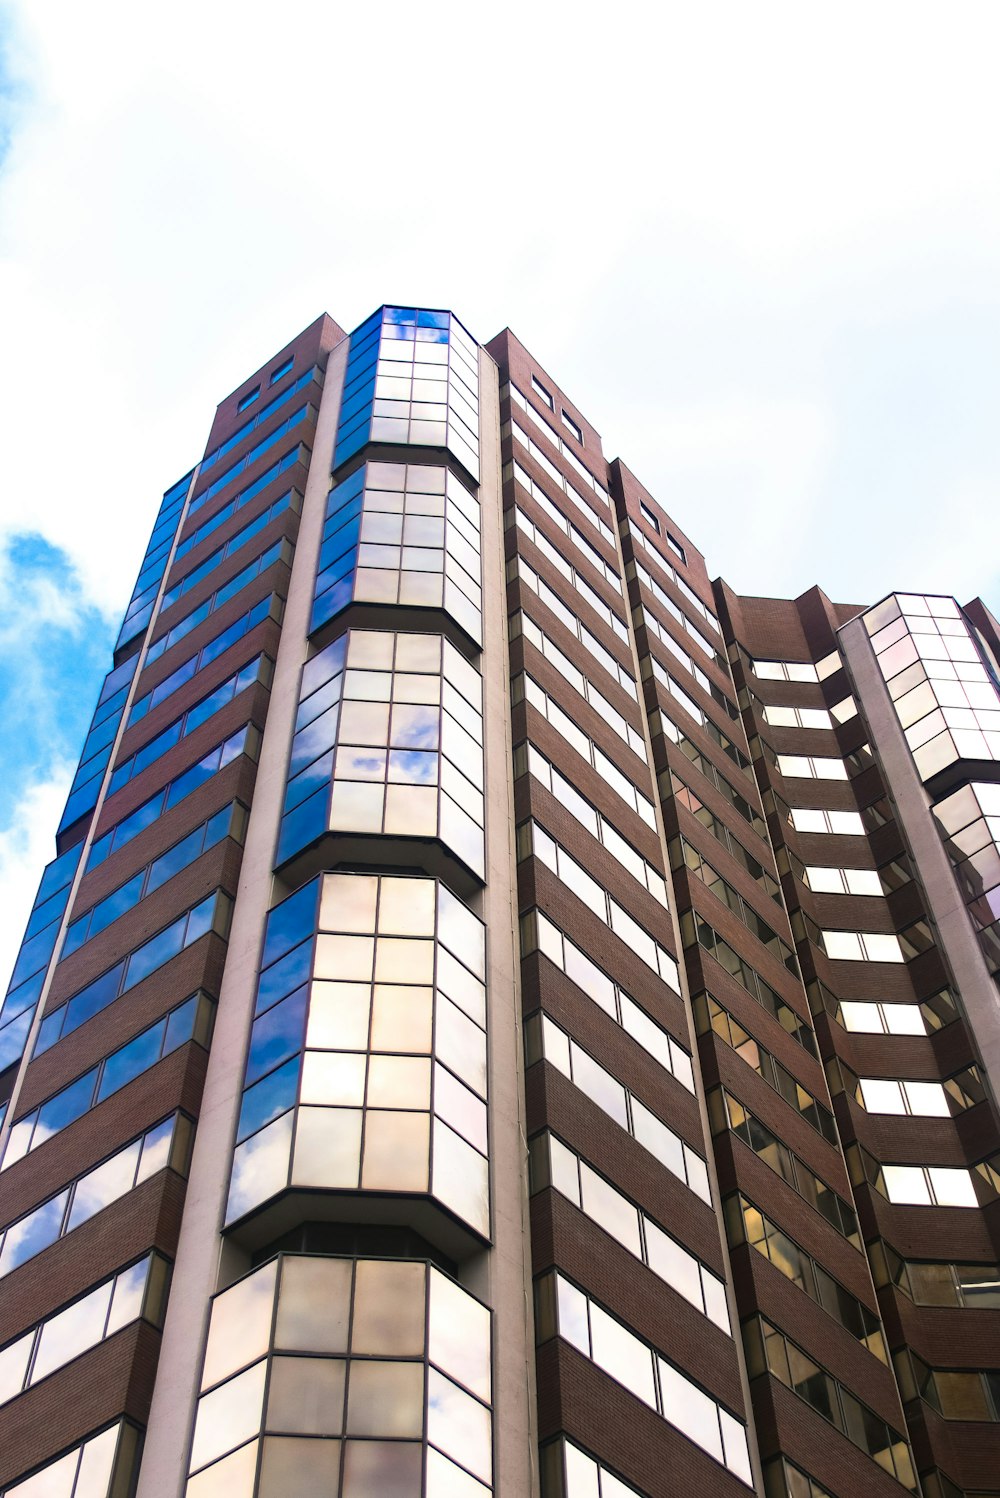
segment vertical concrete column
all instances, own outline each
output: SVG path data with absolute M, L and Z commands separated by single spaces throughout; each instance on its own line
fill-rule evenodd
M 480 427 L 484 650 L 483 655 L 486 784 L 487 881 L 480 910 L 487 927 L 489 1018 L 489 1066 L 491 1174 L 494 1248 L 465 1265 L 460 1277 L 494 1308 L 494 1443 L 497 1498 L 532 1498 L 539 1492 L 535 1388 L 535 1371 L 521 1017 L 518 915 L 514 829 L 512 741 L 499 425 L 499 375 L 493 359 L 480 350 Z
M 300 669 L 306 655 L 309 617 L 349 341 L 345 338 L 329 355 L 256 782 L 214 1034 L 203 1095 L 137 1493 L 139 1498 L 181 1498 L 186 1481 L 191 1432 L 198 1393 L 211 1296 L 227 1281 L 249 1267 L 249 1261 L 223 1263 L 222 1226 L 253 1006 L 260 947 L 272 894 L 272 866 L 283 802 L 287 756 L 297 707 Z M 226 1254 L 243 1257 L 227 1245 Z

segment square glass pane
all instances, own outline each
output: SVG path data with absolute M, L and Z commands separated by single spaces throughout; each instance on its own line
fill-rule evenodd
M 277 1268 L 276 1260 L 243 1279 L 215 1298 L 212 1304 L 210 1327 L 201 1387 L 206 1389 L 264 1355 L 269 1346 Z
M 347 1259 L 288 1255 L 283 1258 L 274 1341 L 276 1348 L 327 1353 L 347 1353 L 353 1263 Z
M 292 1438 L 269 1436 L 264 1442 L 260 1481 L 254 1498 L 288 1498 L 292 1493 L 297 1498 L 329 1498 L 338 1491 L 341 1441 L 337 1440 L 297 1440 Z M 237 1488 L 223 1495 L 220 1488 L 220 1498 L 244 1498 L 243 1489 Z M 253 1491 L 251 1487 L 246 1490 L 248 1498 Z
M 370 1108 L 420 1109 L 426 1111 L 430 1110 L 430 1086 L 431 1074 L 429 1058 L 421 1056 L 389 1055 L 373 1055 L 368 1064 L 367 1104 Z
M 348 1434 L 404 1438 L 421 1437 L 423 1422 L 424 1367 L 422 1363 L 396 1362 L 377 1360 L 351 1360 L 348 1395 L 347 1426 Z
M 301 1102 L 307 1104 L 360 1108 L 364 1102 L 366 1067 L 365 1054 L 345 1053 L 333 1051 L 307 1051 L 303 1057 L 301 1091 Z
M 306 1032 L 306 1043 L 309 1047 L 352 1050 L 366 1050 L 368 1045 L 371 990 L 369 983 L 353 983 L 316 980 L 312 983 Z
M 301 1106 L 297 1111 L 296 1135 L 291 1180 L 297 1185 L 337 1188 L 357 1188 L 362 1115 L 360 1110 Z
M 293 1357 L 276 1356 L 272 1359 L 267 1401 L 266 1428 L 271 1431 L 308 1435 L 338 1435 L 342 1431 L 346 1372 L 346 1361 L 341 1359 Z
M 195 1470 L 240 1445 L 260 1431 L 267 1361 L 262 1361 L 199 1400 L 190 1467 Z
M 420 1356 L 424 1353 L 425 1329 L 425 1288 L 426 1266 L 420 1261 L 376 1260 L 358 1260 L 351 1348 L 353 1354 L 384 1355 L 399 1357 Z
M 364 1158 L 361 1181 L 363 1189 L 424 1192 L 428 1189 L 429 1163 L 429 1114 L 368 1110 L 365 1121 Z
M 371 1042 L 372 1051 L 391 1051 L 415 1053 L 428 1053 L 431 1047 L 432 1011 L 432 991 L 429 987 L 377 984 L 374 990 Z
M 414 1442 L 383 1442 L 371 1440 L 352 1440 L 346 1442 L 342 1498 L 370 1498 L 376 1494 L 381 1498 L 420 1498 L 422 1481 L 422 1445 Z

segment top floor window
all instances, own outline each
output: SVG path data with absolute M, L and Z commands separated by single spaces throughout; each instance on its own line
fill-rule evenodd
M 245 410 L 257 400 L 260 394 L 261 387 L 258 385 L 241 398 L 237 406 L 237 412 L 240 413 Z
M 644 502 L 640 501 L 640 510 L 642 517 L 653 529 L 659 535 L 660 533 L 660 524 L 658 519 L 651 510 Z
M 294 356 L 290 356 L 277 368 L 272 373 L 268 383 L 272 386 L 292 369 L 294 361 Z
M 573 419 L 567 413 L 564 408 L 561 412 L 562 423 L 582 446 L 583 443 L 583 435 L 582 430 Z
M 550 410 L 554 410 L 553 399 L 549 392 L 533 374 L 531 377 L 531 389 L 547 406 Z
M 667 542 L 670 547 L 678 557 L 682 563 L 686 564 L 686 553 L 683 546 L 671 533 L 667 532 L 666 537 Z

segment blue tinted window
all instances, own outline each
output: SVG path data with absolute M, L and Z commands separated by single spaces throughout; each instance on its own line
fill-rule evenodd
M 182 950 L 187 917 L 181 917 L 136 950 L 129 956 L 124 987 L 131 988 L 140 982 Z
M 239 400 L 236 411 L 241 412 L 246 409 L 259 398 L 261 387 L 258 385 Z
M 296 1100 L 301 1059 L 297 1056 L 247 1090 L 243 1097 L 237 1133 L 237 1143 L 255 1132 L 273 1119 L 293 1106 Z
M 256 1013 L 260 1013 L 310 978 L 312 969 L 313 941 L 309 940 L 264 971 L 259 980 Z
M 261 966 L 265 968 L 315 932 L 319 889 L 318 881 L 313 880 L 271 910 L 267 919 L 266 934 Z
M 294 356 L 291 356 L 272 372 L 269 382 L 272 386 L 275 383 L 292 369 L 294 361 Z
M 307 993 L 304 987 L 275 1006 L 255 1021 L 252 1030 L 246 1073 L 246 1084 L 251 1083 L 290 1057 L 301 1049 L 304 1031 Z
M 98 1071 L 95 1067 L 39 1107 L 35 1138 L 39 1142 L 66 1127 L 88 1110 L 93 1098 Z
M 195 995 L 168 1015 L 166 1035 L 163 1050 L 164 1054 L 168 1054 L 182 1044 L 193 1038 L 199 996 Z
M 160 1056 L 166 1021 L 160 1021 L 116 1052 L 105 1061 L 97 1096 L 98 1103 L 126 1085 L 157 1062 Z

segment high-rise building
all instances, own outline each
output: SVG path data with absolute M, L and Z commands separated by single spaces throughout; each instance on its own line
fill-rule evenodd
M 384 306 L 349 336 L 324 315 L 220 403 L 200 462 L 164 495 L 0 1017 L 0 1496 L 24 1498 L 669 1498 L 694 1491 L 724 1498 L 995 1498 L 1000 1492 L 1000 684 L 998 624 L 981 602 L 895 592 L 869 606 L 834 604 L 815 586 L 792 601 L 740 596 L 710 575 L 688 532 L 619 460 L 605 460 L 598 431 L 508 330 L 481 347 L 451 312 Z

